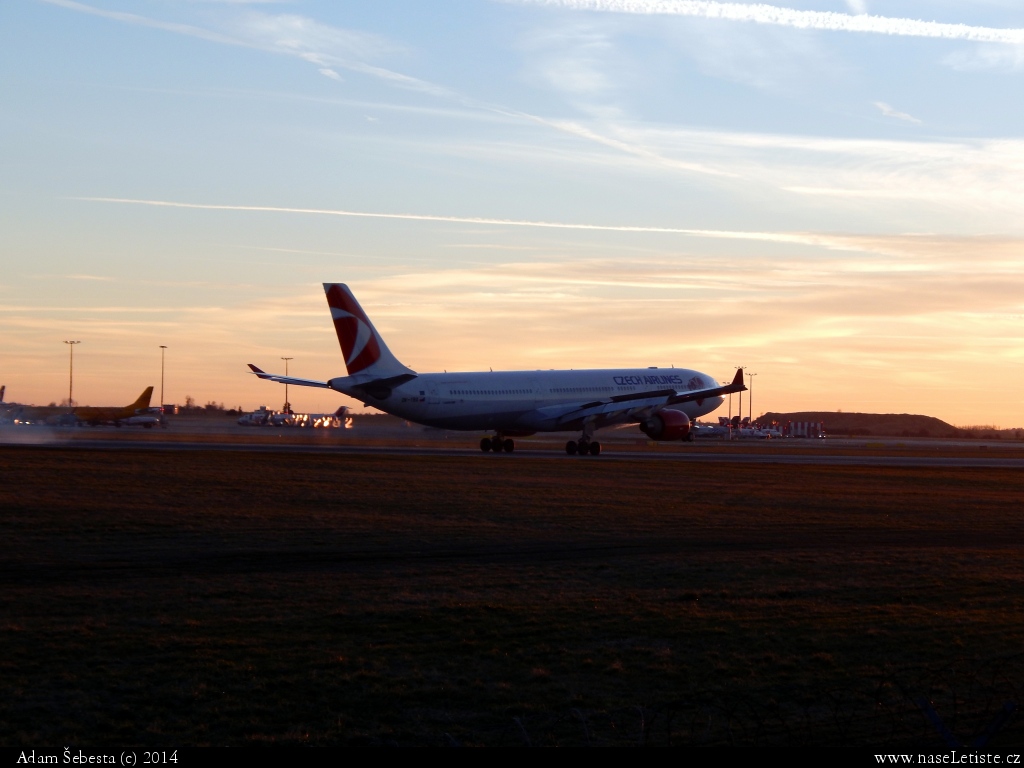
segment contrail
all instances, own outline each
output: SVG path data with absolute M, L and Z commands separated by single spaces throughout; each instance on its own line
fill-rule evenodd
M 143 26 L 191 36 L 219 43 L 294 56 L 316 65 L 320 74 L 335 80 L 343 79 L 333 67 L 342 68 L 380 79 L 392 85 L 456 101 L 466 107 L 485 111 L 519 120 L 527 120 L 561 132 L 576 136 L 667 167 L 690 172 L 733 178 L 735 174 L 699 164 L 676 160 L 662 156 L 644 147 L 599 134 L 573 122 L 549 119 L 466 96 L 445 86 L 359 61 L 342 58 L 305 47 L 282 43 L 275 45 L 236 38 L 195 26 L 163 21 L 130 13 L 104 10 L 72 0 L 38 0 L 45 3 L 123 23 Z
M 763 4 L 748 4 L 721 2 L 710 0 L 512 0 L 525 4 L 546 6 L 576 10 L 639 15 L 675 15 L 751 22 L 803 29 L 872 33 L 889 35 L 948 39 L 1024 45 L 1024 29 L 1007 29 L 943 23 L 902 18 L 867 15 L 854 15 L 835 12 L 799 10 Z
M 387 213 L 326 209 L 191 203 L 171 201 L 97 197 L 73 197 L 74 200 L 188 209 L 322 215 L 349 217 L 461 223 L 485 225 L 618 232 L 675 234 L 701 237 L 763 241 L 821 246 L 837 250 L 861 250 L 850 246 L 843 237 L 805 233 L 787 233 L 753 232 L 643 226 L 607 225 L 489 218 L 397 213 Z
M 205 29 L 186 24 L 160 21 L 130 13 L 100 9 L 71 0 L 40 0 L 42 2 L 87 14 L 123 22 L 187 35 L 219 43 L 245 47 L 253 47 L 247 42 L 225 35 Z

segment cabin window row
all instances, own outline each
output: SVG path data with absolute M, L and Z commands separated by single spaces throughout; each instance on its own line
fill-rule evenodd
M 613 387 L 596 387 L 558 387 L 550 389 L 554 393 L 582 393 L 605 392 L 609 392 L 613 391 Z
M 523 389 L 505 389 L 501 390 L 452 390 L 449 394 L 456 395 L 505 395 L 530 394 L 533 390 Z

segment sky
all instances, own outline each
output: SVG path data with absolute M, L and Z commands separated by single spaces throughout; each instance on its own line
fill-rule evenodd
M 678 366 L 728 381 L 738 365 L 755 374 L 753 411 L 833 410 L 934 415 L 956 425 L 1024 426 L 1024 99 L 1024 5 L 1017 0 L 783 0 L 775 4 L 692 0 L 451 0 L 446 3 L 165 0 L 4 0 L 0 8 L 0 373 L 9 401 L 44 404 L 68 397 L 69 341 L 74 339 L 74 400 L 89 405 L 125 404 L 159 380 L 165 344 L 164 402 L 281 407 L 282 387 L 251 377 L 245 363 L 297 376 L 322 380 L 345 373 L 320 284 L 347 282 L 399 360 L 418 371 Z M 291 387 L 295 410 L 330 411 L 347 400 L 327 390 Z

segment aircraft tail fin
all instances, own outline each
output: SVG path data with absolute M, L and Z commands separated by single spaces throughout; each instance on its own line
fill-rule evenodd
M 129 408 L 138 411 L 148 409 L 149 407 L 154 387 L 148 386 L 139 397 Z
M 349 376 L 365 372 L 380 378 L 386 378 L 415 373 L 394 357 L 346 284 L 339 283 L 324 283 L 324 289 Z
M 4 386 L 6 385 L 0 385 L 0 403 L 3 403 L 4 396 L 6 387 Z

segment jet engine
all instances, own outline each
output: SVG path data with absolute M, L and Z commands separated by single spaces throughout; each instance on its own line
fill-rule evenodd
M 654 440 L 662 441 L 679 440 L 687 440 L 690 434 L 691 424 L 690 420 L 686 413 L 676 410 L 664 409 L 639 424 L 640 430 Z

